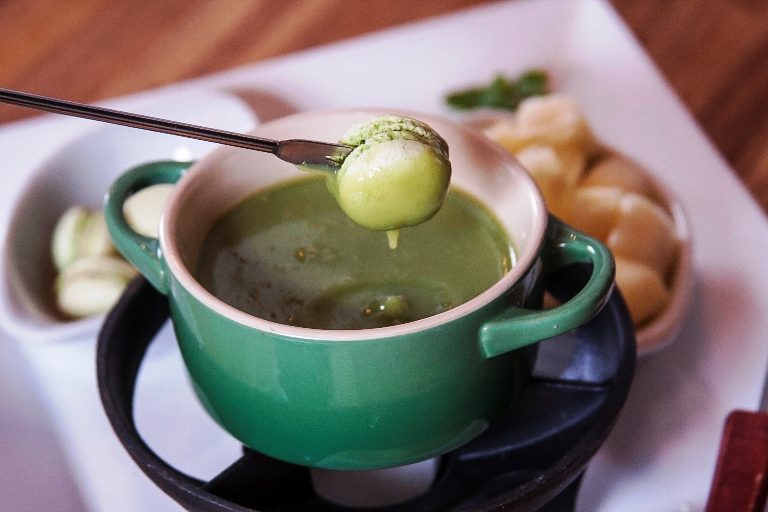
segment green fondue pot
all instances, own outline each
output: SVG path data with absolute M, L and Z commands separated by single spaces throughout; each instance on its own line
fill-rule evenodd
M 453 172 L 451 181 L 486 204 L 509 235 L 518 257 L 516 265 L 501 280 L 472 300 L 437 315 L 396 326 L 362 330 L 323 330 L 284 325 L 248 315 L 222 302 L 205 290 L 193 277 L 200 247 L 209 230 L 227 211 L 260 188 L 304 174 L 298 169 L 268 154 L 233 148 L 221 148 L 193 165 L 175 162 L 149 163 L 129 171 L 116 181 L 106 197 L 106 219 L 117 247 L 170 302 L 172 320 L 179 346 L 197 396 L 210 415 L 239 441 L 260 452 L 296 464 L 333 469 L 373 469 L 414 463 L 453 450 L 483 432 L 513 401 L 530 371 L 523 347 L 563 333 L 586 322 L 601 309 L 613 289 L 614 259 L 605 246 L 548 215 L 536 184 L 514 158 L 478 133 L 442 119 L 408 112 L 404 114 L 427 122 L 448 141 Z M 299 138 L 334 141 L 351 125 L 379 113 L 349 110 L 300 114 L 261 125 L 253 133 L 273 139 Z M 123 203 L 131 194 L 154 183 L 176 183 L 162 216 L 159 240 L 144 237 L 129 229 L 122 214 Z M 543 275 L 572 263 L 594 264 L 589 283 L 572 300 L 547 311 L 537 310 L 541 305 Z

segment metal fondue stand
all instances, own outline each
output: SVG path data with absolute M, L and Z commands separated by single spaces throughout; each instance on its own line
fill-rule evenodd
M 551 512 L 573 510 L 581 474 L 610 431 L 627 396 L 634 372 L 636 351 L 633 326 L 620 295 L 614 292 L 604 309 L 592 320 L 572 333 L 567 340 L 559 339 L 542 343 L 532 377 L 505 416 L 472 442 L 441 457 L 435 481 L 424 494 L 402 503 L 374 509 L 383 512 L 474 511 L 509 510 Z M 110 423 L 129 454 L 151 480 L 186 509 L 199 512 L 228 511 L 348 511 L 357 509 L 339 506 L 317 495 L 311 481 L 309 468 L 279 461 L 245 448 L 242 457 L 208 483 L 192 478 L 169 466 L 148 447 L 137 431 L 133 416 L 133 397 L 138 371 L 150 342 L 170 314 L 166 298 L 155 291 L 142 277 L 134 281 L 106 320 L 97 340 L 97 375 L 101 398 Z M 590 274 L 581 266 L 571 266 L 548 277 L 547 289 L 560 299 L 566 299 L 579 290 Z M 537 347 L 530 350 L 532 360 L 537 358 Z

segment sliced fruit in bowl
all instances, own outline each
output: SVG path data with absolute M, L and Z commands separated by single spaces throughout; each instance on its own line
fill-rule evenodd
M 574 100 L 563 94 L 552 94 L 522 99 L 516 112 L 484 110 L 468 115 L 466 123 L 482 132 L 516 156 L 538 184 L 550 212 L 574 227 L 603 241 L 616 257 L 616 283 L 626 302 L 636 328 L 638 353 L 642 355 L 660 348 L 674 339 L 688 309 L 692 291 L 691 239 L 687 219 L 680 203 L 658 178 L 633 160 L 602 144 L 597 140 Z
M 28 181 L 11 206 L 11 217 L 0 254 L 0 327 L 19 340 L 44 343 L 94 337 L 104 319 L 102 312 L 114 301 L 131 271 L 126 269 L 109 243 L 99 211 L 104 194 L 116 177 L 133 166 L 156 160 L 190 161 L 206 154 L 216 146 L 212 143 L 118 126 L 95 125 L 93 129 L 56 150 L 38 167 L 30 170 Z M 246 103 L 230 94 L 211 91 L 191 92 L 162 97 L 162 102 L 152 101 L 145 107 L 134 104 L 125 108 L 140 113 L 239 132 L 249 131 L 258 121 Z M 87 258 L 65 274 L 63 268 L 82 258 Z M 58 239 L 54 241 L 60 219 L 62 223 Z

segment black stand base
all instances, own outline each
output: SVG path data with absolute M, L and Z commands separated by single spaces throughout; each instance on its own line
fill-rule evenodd
M 605 308 L 595 318 L 577 330 L 564 366 L 556 375 L 534 375 L 505 416 L 474 441 L 442 457 L 436 481 L 425 494 L 401 504 L 371 510 L 382 512 L 478 511 L 505 510 L 550 512 L 572 511 L 582 472 L 608 434 L 626 398 L 634 372 L 636 348 L 631 320 L 618 293 L 614 293 Z M 245 448 L 243 457 L 208 483 L 190 477 L 167 465 L 142 441 L 133 420 L 133 397 L 138 370 L 150 342 L 170 314 L 166 298 L 155 291 L 145 280 L 135 280 L 107 319 L 97 341 L 97 375 L 103 405 L 116 434 L 136 463 L 159 487 L 188 510 L 204 512 L 215 511 L 248 512 L 252 510 L 290 512 L 350 511 L 318 496 L 313 489 L 308 468 L 282 462 Z M 548 289 L 560 298 L 567 298 L 580 289 L 589 273 L 576 265 L 550 277 Z M 555 346 L 568 345 L 557 340 Z

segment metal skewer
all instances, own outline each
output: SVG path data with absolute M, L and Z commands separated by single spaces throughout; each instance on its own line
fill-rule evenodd
M 299 139 L 274 140 L 157 118 L 100 107 L 0 88 L 0 102 L 60 114 L 164 133 L 274 154 L 279 158 L 295 165 L 317 172 L 333 172 L 353 148 L 344 145 Z

